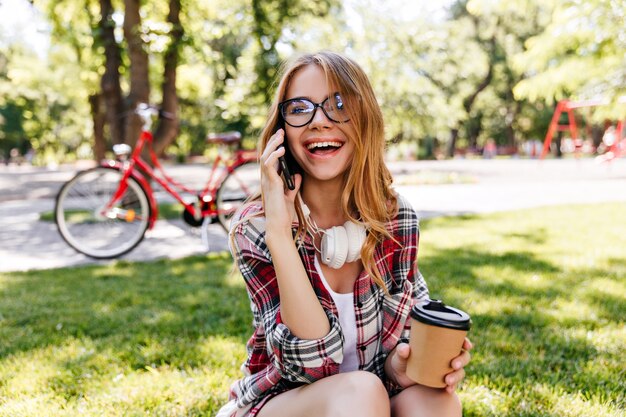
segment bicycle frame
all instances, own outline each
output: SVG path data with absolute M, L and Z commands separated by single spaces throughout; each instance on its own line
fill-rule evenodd
M 128 160 L 120 161 L 115 160 L 103 162 L 101 166 L 118 168 L 123 174 L 120 184 L 109 203 L 101 211 L 106 214 L 124 194 L 127 188 L 127 181 L 131 176 L 143 186 L 147 194 L 151 208 L 148 228 L 152 229 L 158 216 L 158 206 L 153 189 L 146 177 L 153 179 L 181 204 L 188 213 L 196 219 L 200 220 L 208 216 L 215 216 L 220 213 L 215 202 L 215 197 L 217 189 L 227 175 L 233 172 L 235 168 L 245 163 L 256 160 L 255 151 L 236 150 L 234 160 L 226 160 L 218 154 L 212 165 L 209 177 L 204 188 L 200 191 L 189 188 L 167 175 L 162 167 L 152 146 L 153 140 L 153 135 L 150 130 L 150 120 L 145 114 L 140 114 L 145 122 L 140 136 Z M 178 191 L 196 195 L 200 203 L 199 208 L 193 203 L 187 203 Z M 142 153 L 147 143 L 152 166 L 143 160 Z M 246 191 L 248 191 L 246 184 L 240 182 L 240 186 Z M 225 166 L 225 170 L 217 169 L 221 165 Z M 156 174 L 158 169 L 160 175 Z

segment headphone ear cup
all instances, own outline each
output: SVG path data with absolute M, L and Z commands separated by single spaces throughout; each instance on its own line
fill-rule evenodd
M 365 240 L 366 236 L 365 228 L 361 225 L 350 221 L 346 221 L 343 226 L 346 230 L 348 245 L 346 260 L 346 262 L 353 262 L 360 258 L 360 252 Z
M 339 269 L 345 263 L 348 251 L 348 237 L 345 228 L 341 226 L 336 226 L 326 230 L 322 237 L 321 246 L 321 254 L 322 262 L 333 269 Z

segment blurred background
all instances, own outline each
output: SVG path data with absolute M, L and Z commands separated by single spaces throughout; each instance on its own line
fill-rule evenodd
M 402 0 L 148 0 L 0 0 L 0 162 L 47 166 L 108 157 L 113 143 L 135 143 L 140 124 L 129 111 L 138 102 L 150 102 L 178 115 L 178 121 L 161 121 L 155 129 L 156 147 L 162 156 L 180 162 L 208 157 L 205 140 L 207 132 L 242 131 L 248 147 L 254 147 L 274 91 L 275 76 L 281 62 L 295 53 L 328 49 L 343 52 L 358 61 L 370 76 L 386 118 L 389 158 L 403 160 L 460 157 L 538 157 L 558 100 L 593 100 L 596 105 L 576 110 L 579 138 L 568 137 L 568 131 L 558 133 L 550 150 L 558 157 L 574 150 L 592 155 L 607 152 L 606 132 L 626 116 L 623 97 L 626 89 L 626 2 L 611 0 L 434 0 L 429 2 Z

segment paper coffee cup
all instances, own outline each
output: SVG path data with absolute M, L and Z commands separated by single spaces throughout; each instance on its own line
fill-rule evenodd
M 444 376 L 453 371 L 451 360 L 460 354 L 465 337 L 471 326 L 470 316 L 461 310 L 447 306 L 439 300 L 429 300 L 426 302 L 415 305 L 410 312 L 412 319 L 410 338 L 410 353 L 407 365 L 407 376 L 417 383 L 431 387 L 445 387 Z

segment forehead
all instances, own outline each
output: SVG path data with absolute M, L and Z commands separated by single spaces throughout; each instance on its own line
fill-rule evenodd
M 321 101 L 330 95 L 330 88 L 325 73 L 318 65 L 311 64 L 297 70 L 292 77 L 286 91 L 285 99 L 288 99 L 298 97 L 306 97 L 314 101 Z

